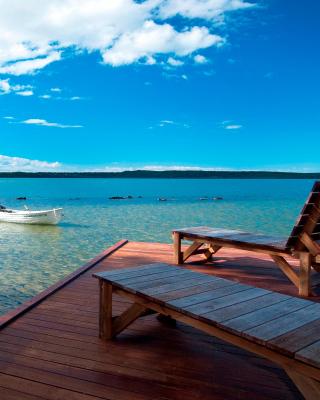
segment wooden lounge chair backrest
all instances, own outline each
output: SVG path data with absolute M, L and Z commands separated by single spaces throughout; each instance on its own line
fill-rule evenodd
M 320 245 L 318 241 L 320 240 L 320 181 L 316 181 L 314 184 L 306 202 L 303 208 L 287 241 L 286 248 L 295 251 L 308 251 L 315 256 L 320 254 Z

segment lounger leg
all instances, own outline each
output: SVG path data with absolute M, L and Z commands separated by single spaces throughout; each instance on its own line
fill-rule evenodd
M 103 281 L 99 281 L 100 289 L 100 299 L 99 322 L 99 337 L 106 340 L 112 338 L 112 285 L 107 283 Z
M 196 252 L 203 244 L 204 243 L 198 242 L 193 242 L 183 253 L 182 257 L 183 261 L 184 262 Z
M 154 311 L 150 310 L 139 304 L 135 303 L 134 303 L 125 311 L 120 315 L 116 317 L 113 318 L 112 325 L 112 337 L 114 337 L 118 334 L 120 333 L 131 324 L 140 317 L 155 313 Z
M 109 340 L 113 338 L 120 333 L 133 322 L 140 317 L 156 313 L 155 311 L 148 309 L 141 305 L 136 303 L 133 304 L 119 316 L 112 317 L 112 297 L 113 289 L 112 285 L 107 283 L 103 281 L 100 281 L 100 302 L 99 325 L 99 337 L 105 340 Z
M 306 400 L 318 400 L 320 397 L 320 382 L 308 377 L 302 375 L 293 370 L 289 369 L 285 369 L 288 375 L 292 380 L 303 395 L 304 396 Z
M 173 238 L 174 256 L 174 263 L 177 264 L 183 264 L 183 254 L 181 250 L 181 237 L 180 233 L 176 232 L 174 232 L 173 234 Z
M 212 259 L 213 255 L 217 253 L 221 248 L 223 246 L 214 245 L 210 245 L 204 254 L 205 257 L 207 261 L 210 261 Z
M 304 296 L 309 296 L 311 293 L 311 274 L 312 256 L 310 253 L 306 252 L 301 252 L 300 255 L 300 266 L 299 287 L 299 295 Z
M 270 256 L 275 262 L 282 271 L 293 284 L 299 289 L 300 285 L 300 276 L 294 271 L 292 267 L 283 257 L 276 255 L 270 255 Z

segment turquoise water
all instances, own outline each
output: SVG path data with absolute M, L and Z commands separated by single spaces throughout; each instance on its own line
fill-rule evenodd
M 230 180 L 104 179 L 0 179 L 0 204 L 15 208 L 22 208 L 24 204 L 33 209 L 63 207 L 65 216 L 62 222 L 57 226 L 33 226 L 0 223 L 0 314 L 15 307 L 74 270 L 108 246 L 123 238 L 136 241 L 150 241 L 171 242 L 170 231 L 175 228 L 197 225 L 236 228 L 265 233 L 288 234 L 311 187 L 313 181 L 303 180 Z M 223 201 L 200 201 L 199 197 L 223 196 Z M 109 196 L 135 196 L 133 200 L 108 200 Z M 17 196 L 27 196 L 27 201 L 16 201 Z M 158 202 L 159 197 L 169 198 L 168 202 Z

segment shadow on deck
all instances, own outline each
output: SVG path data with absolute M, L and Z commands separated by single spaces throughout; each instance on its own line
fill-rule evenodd
M 98 282 L 92 276 L 93 272 L 122 268 L 157 262 L 172 262 L 172 246 L 167 244 L 130 242 L 126 244 L 111 255 L 102 259 L 98 258 L 81 270 L 82 275 L 73 274 L 73 280 L 65 281 L 63 288 L 58 286 L 42 295 L 22 309 L 20 314 L 12 313 L 7 318 L 2 318 L 3 327 L 0 334 L 0 400 L 62 399 L 77 400 L 111 399 L 116 400 L 173 399 L 177 400 L 214 399 L 302 399 L 300 394 L 285 373 L 271 362 L 202 333 L 181 323 L 174 328 L 163 325 L 153 316 L 139 319 L 113 341 L 105 343 L 98 338 Z M 185 267 L 204 273 L 215 275 L 296 296 L 296 289 L 267 257 L 236 250 L 222 250 L 214 263 L 204 264 L 192 258 Z M 119 296 L 114 303 L 115 313 L 123 311 L 129 305 Z M 312 299 L 318 302 L 319 296 Z

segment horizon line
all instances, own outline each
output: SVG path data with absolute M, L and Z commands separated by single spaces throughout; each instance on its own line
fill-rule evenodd
M 303 174 L 307 175 L 312 174 L 320 174 L 320 171 L 303 171 L 281 170 L 272 170 L 244 169 L 240 170 L 232 169 L 182 169 L 161 169 L 157 170 L 153 169 L 138 169 L 108 170 L 80 170 L 76 171 L 72 170 L 58 171 L 23 171 L 19 170 L 13 171 L 0 171 L 0 174 L 50 174 L 54 175 L 61 174 L 111 174 L 136 173 L 181 173 L 179 174 L 190 173 L 194 174 L 201 173 L 237 173 L 235 174 L 244 173 L 261 173 L 284 174 Z

